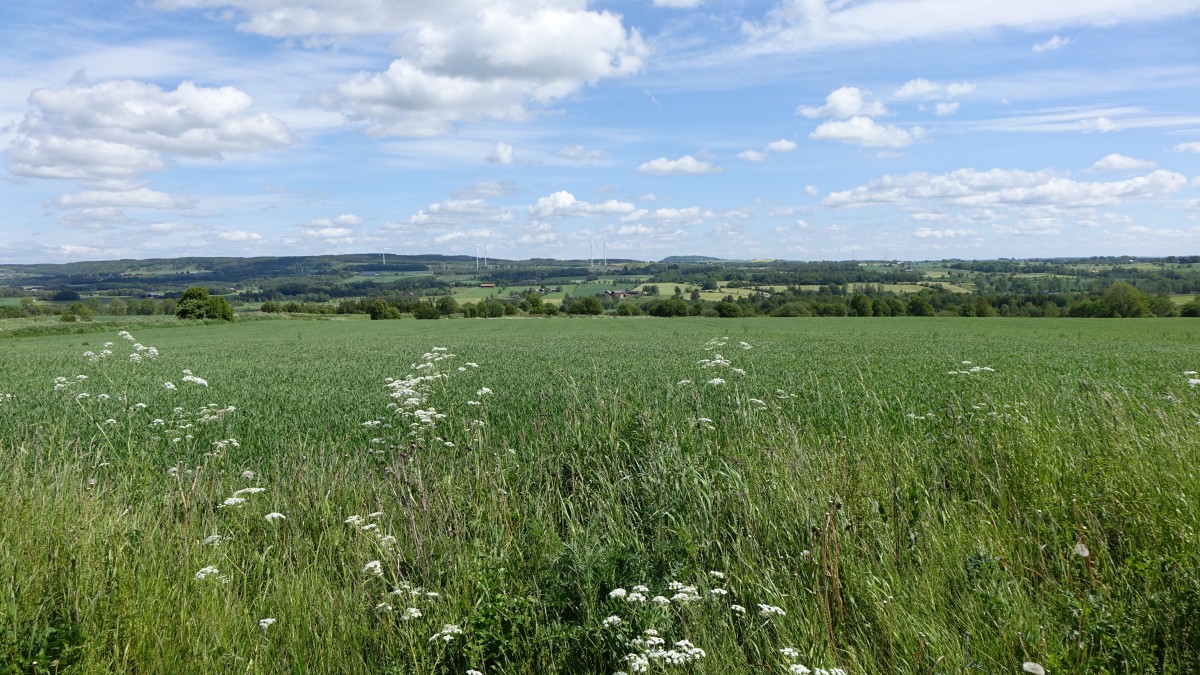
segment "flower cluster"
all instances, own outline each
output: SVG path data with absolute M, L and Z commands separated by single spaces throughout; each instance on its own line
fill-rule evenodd
M 971 375 L 983 372 L 994 372 L 994 369 L 984 366 L 975 365 L 970 361 L 962 361 L 960 365 L 968 367 L 961 370 L 953 370 L 947 371 L 947 375 Z
M 624 657 L 631 673 L 647 673 L 654 663 L 664 667 L 688 665 L 705 657 L 706 652 L 686 639 L 677 640 L 671 649 L 665 648 L 666 642 L 655 629 L 648 629 L 627 644 L 631 651 Z

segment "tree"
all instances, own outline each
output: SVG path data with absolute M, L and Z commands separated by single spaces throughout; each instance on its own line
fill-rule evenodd
M 582 315 L 598 315 L 603 313 L 604 309 L 600 299 L 594 296 L 575 299 L 566 310 L 569 314 Z
M 907 314 L 911 316 L 934 316 L 935 312 L 931 304 L 924 296 L 918 295 L 911 297 L 907 304 Z
M 177 317 L 184 319 L 216 319 L 232 321 L 234 316 L 233 307 L 224 297 L 216 296 L 211 296 L 206 288 L 197 286 L 186 289 L 181 296 L 175 312 Z
M 442 315 L 438 306 L 432 303 L 425 302 L 421 302 L 414 305 L 412 312 L 416 319 L 425 320 L 434 320 L 439 319 Z
M 678 298 L 671 298 L 654 303 L 649 310 L 650 315 L 661 317 L 669 317 L 688 316 L 690 313 L 690 307 L 686 302 Z
M 734 318 L 742 316 L 742 310 L 737 304 L 727 301 L 722 301 L 715 305 L 714 309 L 718 316 L 725 318 Z
M 440 314 L 448 316 L 460 312 L 459 302 L 451 295 L 446 295 L 439 298 L 436 302 L 436 307 Z
M 1148 314 L 1148 303 L 1146 295 L 1133 286 L 1124 282 L 1116 282 L 1107 289 L 1102 300 L 1109 311 L 1109 315 L 1117 318 L 1142 317 Z
M 864 294 L 860 293 L 856 293 L 850 298 L 849 305 L 851 313 L 856 316 L 865 317 L 872 316 L 873 312 L 873 304 L 870 298 Z
M 123 316 L 127 314 L 127 306 L 125 302 L 119 299 L 113 299 L 108 304 L 107 310 L 109 315 L 114 316 Z

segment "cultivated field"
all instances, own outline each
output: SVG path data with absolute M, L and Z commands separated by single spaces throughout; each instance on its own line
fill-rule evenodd
M 18 672 L 612 673 L 616 672 L 743 673 L 1019 673 L 1028 661 L 1050 673 L 1200 671 L 1200 478 L 1200 334 L 1184 320 L 857 319 L 685 320 L 574 318 L 473 321 L 265 321 L 100 334 L 0 339 L 0 670 Z

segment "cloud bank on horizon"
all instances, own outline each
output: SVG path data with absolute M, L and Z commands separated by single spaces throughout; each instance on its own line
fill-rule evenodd
M 979 0 L 772 0 L 759 6 L 718 0 L 659 0 L 636 4 L 579 0 L 448 0 L 438 3 L 381 3 L 374 0 L 120 0 L 103 6 L 69 0 L 59 3 L 19 2 L 0 10 L 0 115 L 4 216 L 0 263 L 216 255 L 236 256 L 368 252 L 464 254 L 483 244 L 494 257 L 585 257 L 593 237 L 605 236 L 610 257 L 653 259 L 676 253 L 748 258 L 961 258 L 1194 254 L 1200 251 L 1200 99 L 1190 94 L 1200 88 L 1200 0 L 1086 0 L 990 2 Z

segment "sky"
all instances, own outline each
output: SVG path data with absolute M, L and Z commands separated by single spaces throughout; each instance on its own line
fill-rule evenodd
M 4 0 L 0 13 L 0 263 L 206 256 L 310 255 L 335 253 L 460 254 L 507 258 L 662 258 L 671 254 L 743 259 L 857 260 L 1198 254 L 1200 244 L 1200 0 L 437 0 Z

